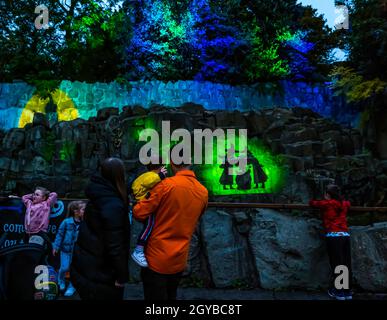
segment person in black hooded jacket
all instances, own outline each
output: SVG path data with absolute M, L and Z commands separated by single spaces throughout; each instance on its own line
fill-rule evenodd
M 71 279 L 82 300 L 123 300 L 124 283 L 128 282 L 129 278 L 128 264 L 130 247 L 130 227 L 128 213 L 128 205 L 127 188 L 125 182 L 125 170 L 122 161 L 116 158 L 110 158 L 103 161 L 100 172 L 92 177 L 89 184 L 86 188 L 85 193 L 89 200 L 84 215 L 84 220 L 80 227 L 77 241 L 75 245 L 70 272 Z

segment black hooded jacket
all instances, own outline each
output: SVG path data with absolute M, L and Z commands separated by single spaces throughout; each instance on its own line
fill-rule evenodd
M 122 283 L 129 281 L 128 261 L 129 257 L 130 233 L 130 226 L 129 222 L 128 211 L 118 192 L 109 181 L 105 179 L 100 175 L 94 175 L 91 180 L 85 191 L 89 201 L 86 207 L 83 224 L 81 224 L 77 241 L 74 250 L 71 268 L 71 276 L 84 283 L 90 282 L 103 285 L 114 286 L 115 281 Z

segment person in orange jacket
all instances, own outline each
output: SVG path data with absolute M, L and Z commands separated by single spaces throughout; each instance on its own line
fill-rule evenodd
M 196 178 L 195 174 L 187 164 L 177 165 L 172 162 L 171 166 L 174 176 L 166 178 L 153 187 L 148 198 L 139 201 L 133 208 L 133 215 L 136 220 L 143 221 L 153 213 L 155 220 L 153 230 L 149 237 L 145 251 L 145 255 L 149 266 L 141 269 L 145 300 L 176 300 L 177 290 L 182 274 L 187 264 L 190 241 L 199 219 L 206 209 L 208 202 L 208 191 Z

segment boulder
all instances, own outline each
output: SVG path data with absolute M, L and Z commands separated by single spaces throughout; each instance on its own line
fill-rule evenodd
M 359 226 L 350 228 L 351 236 L 352 261 L 353 273 L 353 277 L 356 284 L 365 290 L 373 292 L 387 292 L 387 286 L 387 221 L 369 226 Z
M 122 120 L 128 117 L 134 116 L 133 115 L 133 111 L 131 107 L 129 106 L 125 106 L 122 108 L 122 112 L 120 114 L 120 119 Z
M 153 124 L 152 128 L 157 130 L 160 134 L 162 127 L 162 121 L 169 121 L 170 125 L 170 133 L 177 129 L 185 129 L 191 132 L 194 129 L 198 127 L 194 122 L 192 118 L 188 113 L 177 111 L 171 113 L 170 111 L 159 111 L 157 112 L 150 112 L 148 115 L 148 121 Z M 161 140 L 161 133 L 160 138 Z
M 59 160 L 54 160 L 53 168 L 54 170 L 54 175 L 61 176 L 63 176 L 70 175 L 72 170 L 71 165 L 69 161 Z
M 321 116 L 317 113 L 310 109 L 298 107 L 295 107 L 291 108 L 291 110 L 296 117 L 306 117 L 304 116 L 315 118 L 320 118 Z
M 307 140 L 309 141 L 305 141 L 297 142 L 292 144 L 288 144 L 284 145 L 286 153 L 295 156 L 312 156 L 316 154 L 320 154 L 322 150 L 322 143 L 319 141 L 311 141 Z
M 103 108 L 97 111 L 97 121 L 103 121 L 107 120 L 110 116 L 117 115 L 118 117 L 119 113 L 119 109 L 114 107 L 111 107 L 107 108 Z
M 146 142 L 138 142 L 139 133 L 145 128 L 145 121 L 146 117 L 142 116 L 137 116 L 135 117 L 131 117 L 124 119 L 121 123 L 121 127 L 122 133 L 120 149 L 122 157 L 125 159 L 134 159 L 138 158 L 139 151 L 141 145 Z
M 55 125 L 53 129 L 55 130 L 55 136 L 58 138 L 56 139 L 71 141 L 74 139 L 73 128 L 73 126 L 71 122 L 69 121 L 62 121 Z
M 186 268 L 183 273 L 183 277 L 188 280 L 184 282 L 196 283 L 201 286 L 207 287 L 213 285 L 212 282 L 210 273 L 208 269 L 208 264 L 203 247 L 201 231 L 201 223 L 200 221 L 191 239 L 190 246 L 189 254 Z
M 244 212 L 242 211 L 236 211 L 238 212 L 233 212 L 231 213 L 234 219 L 234 225 L 239 233 L 246 236 L 248 235 L 251 228 L 251 217 Z
M 0 157 L 0 170 L 2 170 L 7 171 L 10 167 L 11 163 L 11 159 L 9 158 L 4 157 Z
M 355 150 L 354 142 L 352 140 L 350 136 L 346 135 L 342 135 L 342 136 L 337 145 L 337 151 L 339 155 L 353 155 Z
M 290 202 L 303 203 L 307 203 L 312 196 L 312 191 L 306 180 L 305 173 L 300 171 L 293 174 L 289 174 L 287 180 L 281 193 L 287 197 Z
M 34 169 L 34 173 L 37 174 L 44 174 L 48 175 L 51 174 L 51 167 L 47 161 L 43 158 L 39 156 L 35 156 L 32 162 L 32 166 Z
M 49 123 L 45 114 L 37 112 L 35 112 L 33 118 L 33 126 L 43 126 L 47 128 L 49 127 Z
M 270 124 L 266 118 L 260 113 L 254 112 L 250 112 L 246 114 L 245 113 L 245 117 L 247 124 L 248 135 L 251 136 L 257 136 L 255 135 L 261 136 L 269 126 Z
M 342 134 L 339 130 L 330 130 L 330 131 L 323 132 L 325 131 L 318 132 L 320 137 L 323 141 L 331 139 L 335 141 L 340 141 Z
M 254 267 L 251 263 L 251 259 L 248 247 L 247 238 L 241 236 L 235 229 L 233 225 L 233 220 L 232 216 L 222 211 L 209 209 L 202 217 L 201 231 L 203 239 L 203 244 L 206 249 L 206 253 L 214 285 L 218 288 L 228 287 L 232 286 L 239 281 L 250 283 L 257 282 L 254 278 L 255 272 Z
M 278 139 L 280 139 L 284 130 L 285 125 L 284 121 L 280 120 L 273 122 L 269 127 L 264 133 L 264 138 L 267 139 L 273 140 Z
M 295 131 L 290 131 L 285 127 L 281 135 L 281 141 L 285 144 L 295 143 L 296 142 L 310 140 L 315 140 L 319 137 L 317 137 L 317 132 L 312 128 L 305 128 Z
M 147 109 L 146 109 L 140 105 L 134 105 L 132 109 L 133 115 L 136 116 L 143 116 L 147 115 L 148 112 Z
M 283 214 L 270 209 L 260 209 L 257 213 L 252 216 L 252 225 L 249 237 L 250 246 L 255 260 L 255 264 L 259 274 L 259 281 L 262 288 L 267 289 L 288 289 L 293 288 L 312 289 L 327 288 L 329 279 L 329 266 L 325 246 L 321 232 L 321 222 L 316 219 L 309 219 Z
M 2 143 L 4 151 L 8 154 L 11 155 L 24 147 L 25 143 L 25 130 L 17 128 L 14 128 L 7 132 Z
M 329 156 L 328 155 L 332 156 L 336 156 L 337 154 L 337 145 L 336 141 L 332 139 L 328 139 L 328 140 L 323 141 L 322 146 L 322 151 L 323 155 Z
M 321 133 L 322 132 L 336 131 L 340 131 L 341 127 L 340 125 L 329 120 L 322 118 L 313 122 L 313 126 L 317 132 Z
M 350 132 L 350 136 L 353 142 L 354 150 L 355 154 L 358 154 L 362 152 L 363 146 L 363 139 L 360 133 L 361 132 L 355 131 L 357 130 L 353 130 Z
M 160 104 L 153 103 L 149 108 L 149 112 L 153 112 L 168 111 L 169 108 L 171 112 L 173 109 L 164 105 Z
M 243 129 L 247 128 L 247 124 L 245 118 L 244 118 L 242 113 L 238 111 L 230 112 L 219 111 L 215 113 L 216 121 L 216 126 L 222 128 L 235 127 Z
M 384 161 L 380 161 L 379 165 L 382 172 L 386 174 L 387 174 L 387 160 L 382 160 Z
M 185 112 L 191 115 L 203 115 L 205 109 L 202 105 L 193 103 L 191 102 L 187 102 L 189 103 L 185 103 L 180 107 L 181 111 Z
M 304 171 L 305 169 L 305 165 L 304 161 L 302 157 L 300 157 L 289 155 L 283 155 L 284 159 L 286 159 L 289 164 L 291 169 L 295 172 L 300 171 Z
M 274 108 L 272 114 L 272 122 L 274 122 L 280 120 L 287 122 L 295 117 L 291 109 L 283 108 Z
M 78 143 L 82 143 L 88 139 L 88 126 L 84 123 L 78 123 L 73 129 L 73 133 L 74 141 Z

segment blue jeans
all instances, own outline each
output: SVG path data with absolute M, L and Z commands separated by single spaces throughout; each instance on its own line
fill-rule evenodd
M 58 276 L 58 282 L 59 286 L 64 285 L 65 285 L 65 274 L 70 270 L 70 266 L 72 258 L 72 253 L 68 253 L 60 251 L 60 261 L 61 263 Z M 69 284 L 69 287 L 72 287 L 71 281 Z

